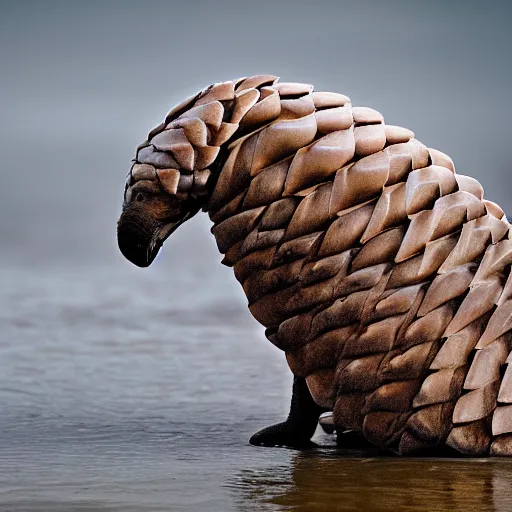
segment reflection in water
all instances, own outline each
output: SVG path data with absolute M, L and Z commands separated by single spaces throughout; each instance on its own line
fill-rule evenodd
M 402 459 L 390 457 L 350 458 L 338 451 L 317 450 L 310 452 L 298 453 L 291 458 L 290 466 L 274 466 L 262 471 L 244 470 L 232 489 L 238 496 L 240 510 L 298 511 L 302 512 L 325 511 L 359 511 L 378 512 L 421 511 L 510 512 L 512 508 L 512 463 L 506 460 L 488 459 Z

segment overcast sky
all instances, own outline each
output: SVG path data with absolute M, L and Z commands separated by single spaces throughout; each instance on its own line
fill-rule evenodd
M 230 2 L 158 1 L 0 1 L 0 114 L 2 173 L 0 192 L 0 232 L 2 260 L 19 264 L 48 261 L 69 264 L 80 261 L 123 264 L 115 243 L 115 226 L 121 203 L 124 178 L 137 145 L 175 102 L 213 82 L 262 72 L 278 74 L 283 80 L 313 82 L 317 90 L 341 91 L 351 97 L 355 105 L 369 105 L 383 112 L 387 122 L 411 128 L 420 140 L 453 156 L 458 172 L 476 177 L 485 187 L 486 195 L 512 213 L 511 159 L 512 1 L 342 1 L 338 0 Z M 183 227 L 167 244 L 167 258 L 215 258 L 215 246 L 208 233 L 209 223 L 205 216 Z

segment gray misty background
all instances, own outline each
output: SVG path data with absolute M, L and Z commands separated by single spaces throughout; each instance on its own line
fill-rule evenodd
M 484 185 L 487 197 L 500 203 L 511 213 L 510 163 L 511 83 L 512 2 L 508 1 L 303 1 L 213 2 L 181 1 L 1 1 L 0 5 L 1 115 L 1 141 L 0 237 L 4 264 L 43 265 L 109 264 L 129 267 L 117 252 L 113 231 L 120 208 L 123 181 L 136 146 L 177 101 L 213 82 L 263 72 L 278 74 L 282 80 L 312 82 L 318 90 L 340 91 L 350 96 L 354 104 L 378 108 L 389 123 L 411 128 L 426 145 L 445 151 L 453 158 L 459 172 L 476 177 Z M 204 217 L 183 228 L 167 249 L 160 265 L 171 271 L 174 265 L 200 261 L 211 272 L 219 272 L 213 243 L 207 236 L 208 222 Z
M 263 338 L 263 329 L 248 315 L 244 293 L 228 268 L 222 267 L 206 215 L 199 215 L 175 233 L 150 269 L 137 269 L 121 257 L 115 236 L 125 177 L 136 147 L 174 104 L 213 82 L 260 73 L 278 74 L 282 80 L 313 83 L 316 89 L 349 94 L 354 104 L 374 107 L 383 113 L 388 123 L 411 128 L 422 142 L 450 154 L 459 172 L 478 178 L 488 196 L 512 215 L 511 157 L 512 1 L 317 0 L 311 1 L 88 1 L 0 1 L 0 435 L 0 510 L 77 511 L 281 510 L 279 500 L 292 505 L 302 491 L 298 487 L 316 464 L 291 451 L 259 450 L 246 445 L 250 433 L 285 416 L 292 382 L 282 354 Z M 377 462 L 362 478 L 374 473 L 390 479 L 385 491 L 365 494 L 369 511 L 399 510 L 399 496 L 422 510 L 421 496 L 440 496 L 437 509 L 429 500 L 426 509 L 446 510 L 441 503 L 453 503 L 452 483 L 461 473 L 457 468 L 444 479 L 404 482 L 408 475 L 426 475 L 433 468 L 420 467 L 402 474 Z M 493 510 L 511 510 L 508 476 L 490 466 L 474 480 L 485 483 L 485 501 L 493 493 Z M 358 473 L 338 467 L 333 473 L 356 475 L 347 488 L 341 481 L 331 490 L 326 503 L 343 493 L 343 502 L 361 510 Z M 489 510 L 476 492 L 463 493 L 462 499 L 473 499 L 474 510 Z

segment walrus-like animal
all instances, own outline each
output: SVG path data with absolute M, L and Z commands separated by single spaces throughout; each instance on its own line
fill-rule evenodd
M 138 148 L 125 186 L 123 210 L 118 223 L 118 245 L 125 257 L 141 268 L 150 265 L 165 240 L 177 227 L 201 210 L 207 212 L 214 224 L 212 230 L 225 265 L 232 267 L 246 294 L 252 315 L 265 326 L 268 339 L 284 352 L 294 377 L 292 406 L 287 420 L 253 435 L 251 444 L 303 446 L 309 442 L 322 411 L 332 411 L 335 431 L 356 430 L 378 447 L 404 455 L 446 446 L 469 455 L 512 455 L 512 277 L 512 231 L 501 207 L 483 197 L 483 188 L 475 179 L 458 174 L 450 157 L 419 142 L 410 130 L 385 124 L 382 114 L 370 108 L 352 106 L 347 95 L 315 91 L 310 84 L 280 82 L 274 75 L 260 75 L 211 85 L 173 109 Z

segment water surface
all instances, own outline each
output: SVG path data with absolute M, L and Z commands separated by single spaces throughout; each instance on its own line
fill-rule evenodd
M 314 511 L 318 510 L 407 511 L 512 511 L 512 461 L 494 460 L 403 459 L 378 456 L 375 451 L 337 450 L 331 438 L 319 430 L 315 438 L 320 448 L 307 451 L 251 447 L 246 441 L 254 430 L 285 418 L 292 380 L 281 353 L 263 338 L 263 330 L 250 317 L 239 295 L 237 284 L 223 273 L 173 272 L 158 262 L 156 269 L 141 273 L 128 267 L 86 266 L 67 270 L 59 267 L 10 267 L 0 273 L 0 338 L 0 510 L 17 512 L 105 511 Z

